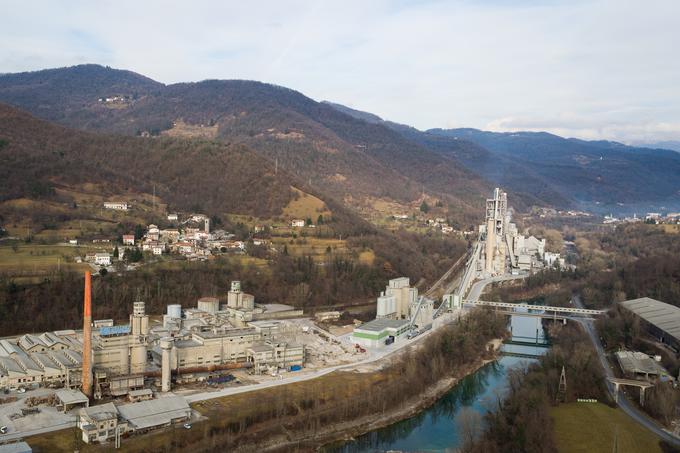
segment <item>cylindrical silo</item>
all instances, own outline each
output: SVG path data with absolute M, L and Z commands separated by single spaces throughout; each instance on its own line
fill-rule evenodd
M 173 318 L 177 318 L 177 319 L 181 318 L 182 313 L 182 309 L 181 305 L 177 304 L 172 304 L 167 306 L 167 315 Z
M 160 340 L 160 345 L 162 352 L 161 375 L 161 391 L 166 392 L 170 391 L 171 387 L 171 352 L 173 345 L 173 340 L 169 337 L 165 337 Z

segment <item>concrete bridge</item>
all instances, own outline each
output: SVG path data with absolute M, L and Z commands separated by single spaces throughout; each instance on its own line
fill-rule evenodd
M 654 384 L 646 381 L 642 381 L 629 379 L 625 379 L 612 377 L 608 377 L 608 381 L 615 385 L 615 400 L 618 405 L 618 398 L 620 386 L 632 386 L 640 388 L 640 405 L 644 407 L 644 400 L 645 390 L 649 388 L 654 387 Z

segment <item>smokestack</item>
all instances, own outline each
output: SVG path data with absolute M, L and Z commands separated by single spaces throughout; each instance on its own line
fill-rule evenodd
M 82 392 L 91 399 L 93 395 L 92 388 L 92 343 L 92 334 L 91 327 L 92 323 L 91 312 L 91 273 L 87 270 L 85 273 L 84 300 L 83 335 L 82 371 Z

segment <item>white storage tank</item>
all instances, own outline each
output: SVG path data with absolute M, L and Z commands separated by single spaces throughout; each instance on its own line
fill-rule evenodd
M 215 314 L 219 309 L 219 300 L 214 297 L 204 297 L 199 299 L 197 304 L 197 308 L 208 313 Z
M 167 306 L 167 315 L 172 318 L 176 318 L 178 319 L 182 317 L 182 308 L 180 304 L 172 304 Z

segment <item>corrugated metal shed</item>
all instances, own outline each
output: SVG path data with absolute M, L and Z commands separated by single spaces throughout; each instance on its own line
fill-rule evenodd
M 186 400 L 183 397 L 175 396 L 119 406 L 118 409 L 122 417 L 128 421 L 130 426 L 135 430 L 140 430 L 153 428 L 163 426 L 173 422 L 188 419 L 191 415 L 191 410 Z
M 621 306 L 632 312 L 649 323 L 664 331 L 669 335 L 680 341 L 680 308 L 665 303 L 648 297 L 619 302 Z

